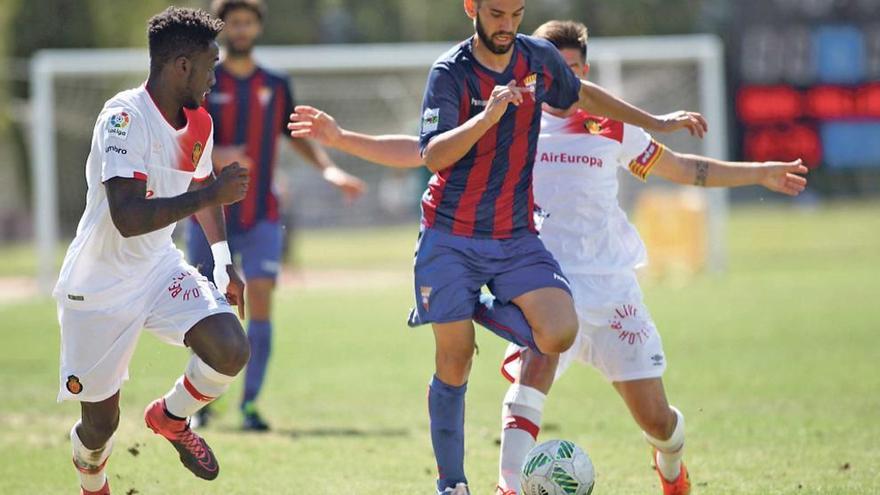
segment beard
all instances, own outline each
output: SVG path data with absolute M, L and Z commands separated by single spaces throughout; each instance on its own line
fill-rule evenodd
M 492 36 L 487 34 L 480 20 L 479 14 L 477 14 L 476 21 L 476 31 L 480 40 L 493 54 L 502 55 L 510 51 L 514 45 L 515 37 L 515 33 L 503 32 L 500 31 L 492 34 L 495 35 L 509 35 L 511 38 L 511 42 L 506 46 L 499 46 L 492 41 Z
M 253 43 L 249 44 L 242 43 L 238 44 L 232 42 L 228 40 L 225 45 L 227 57 L 234 58 L 244 58 L 250 56 L 253 49 Z

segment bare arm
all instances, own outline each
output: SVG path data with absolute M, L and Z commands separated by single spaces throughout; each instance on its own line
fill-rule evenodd
M 600 86 L 587 81 L 581 81 L 580 95 L 576 106 L 593 114 L 608 117 L 612 119 L 625 122 L 648 130 L 662 132 L 670 132 L 685 128 L 692 134 L 702 138 L 708 127 L 705 119 L 698 113 L 681 111 L 659 116 L 655 116 L 615 96 Z
M 773 191 L 792 196 L 799 194 L 806 187 L 807 181 L 803 175 L 809 171 L 800 160 L 789 162 L 728 162 L 697 155 L 681 154 L 667 149 L 660 157 L 652 170 L 652 174 L 680 184 L 687 184 L 705 187 L 734 187 L 750 185 L 761 185 Z
M 296 107 L 294 113 L 290 115 L 289 130 L 293 138 L 311 138 L 324 145 L 380 165 L 397 168 L 414 168 L 424 164 L 419 149 L 419 141 L 417 137 L 404 135 L 368 135 L 341 128 L 332 116 L 314 107 L 302 105 Z
M 125 237 L 141 235 L 158 230 L 195 213 L 204 208 L 237 202 L 243 198 L 247 190 L 248 180 L 248 171 L 234 163 L 224 170 L 218 180 L 208 186 L 187 192 L 178 196 L 165 198 L 146 199 L 146 182 L 141 180 L 115 177 L 104 182 L 112 221 L 121 234 Z
M 227 235 L 223 208 L 219 204 L 205 207 L 196 211 L 194 215 L 204 233 L 209 244 L 210 245 L 227 240 Z M 201 182 L 193 181 L 190 186 L 189 191 L 192 192 L 207 188 L 216 181 L 213 176 Z

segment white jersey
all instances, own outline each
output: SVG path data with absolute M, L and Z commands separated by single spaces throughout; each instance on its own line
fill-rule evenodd
M 118 94 L 106 102 L 94 127 L 90 153 L 86 163 L 87 197 L 85 210 L 78 226 L 76 235 L 67 252 L 54 293 L 59 302 L 83 308 L 109 308 L 138 292 L 163 261 L 174 267 L 181 257 L 172 240 L 173 225 L 142 235 L 124 238 L 112 222 L 105 189 L 104 182 L 115 177 L 144 180 L 147 187 L 146 198 L 172 197 L 185 193 L 193 180 L 205 180 L 212 171 L 211 157 L 213 142 L 211 116 L 202 108 L 194 110 L 184 109 L 188 124 L 177 130 L 164 118 L 145 87 L 141 86 Z
M 631 125 L 578 111 L 566 119 L 543 113 L 534 169 L 534 193 L 536 202 L 547 215 L 541 226 L 541 237 L 545 245 L 558 261 L 566 274 L 610 274 L 633 270 L 646 262 L 646 247 L 618 203 L 618 168 L 624 168 L 643 181 L 665 149 L 642 129 Z

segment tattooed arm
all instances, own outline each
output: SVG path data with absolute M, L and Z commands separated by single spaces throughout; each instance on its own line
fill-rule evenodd
M 682 154 L 666 149 L 652 169 L 652 174 L 680 184 L 694 185 L 702 187 L 736 187 L 750 185 L 761 185 L 773 191 L 792 196 L 799 194 L 806 186 L 807 181 L 803 176 L 809 171 L 800 160 L 789 162 L 733 162 L 718 160 L 698 155 Z

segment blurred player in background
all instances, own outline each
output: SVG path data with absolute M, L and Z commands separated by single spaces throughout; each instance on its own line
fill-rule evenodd
M 293 94 L 287 79 L 258 65 L 252 55 L 255 42 L 261 33 L 266 10 L 262 0 L 217 0 L 212 5 L 214 14 L 226 24 L 222 37 L 225 53 L 217 72 L 217 80 L 205 105 L 215 122 L 215 138 L 214 164 L 218 171 L 231 162 L 239 162 L 250 170 L 251 187 L 245 199 L 227 209 L 227 224 L 233 256 L 240 256 L 248 289 L 246 297 L 250 313 L 247 332 L 251 347 L 251 358 L 246 370 L 243 395 L 240 405 L 243 416 L 243 430 L 265 431 L 270 427 L 257 411 L 255 404 L 264 380 L 272 342 L 271 299 L 281 265 L 283 226 L 280 220 L 280 206 L 274 188 L 273 179 L 278 136 L 286 133 L 286 122 L 294 104 Z M 290 144 L 305 160 L 323 173 L 323 177 L 341 191 L 350 202 L 365 191 L 364 182 L 338 169 L 320 146 L 306 139 L 291 139 Z M 187 224 L 187 247 L 190 262 L 208 277 L 212 273 L 213 265 L 208 244 L 195 219 Z M 203 425 L 210 419 L 207 408 L 198 416 L 198 423 Z
M 54 293 L 61 330 L 60 400 L 80 400 L 82 415 L 70 432 L 74 464 L 80 473 L 81 493 L 106 495 L 111 492 L 105 471 L 119 419 L 120 389 L 142 327 L 165 342 L 191 348 L 192 355 L 184 373 L 166 395 L 150 404 L 145 411 L 146 426 L 172 443 L 184 465 L 198 477 L 209 480 L 218 477 L 219 465 L 207 443 L 189 428 L 187 419 L 226 390 L 248 360 L 249 342 L 229 303 L 238 304 L 240 316 L 244 317 L 244 285 L 234 269 L 227 245 L 222 206 L 240 201 L 248 193 L 248 171 L 234 163 L 214 178 L 211 156 L 213 146 L 211 117 L 201 106 L 213 83 L 219 48 L 215 39 L 224 24 L 203 11 L 170 7 L 149 20 L 150 73 L 144 86 L 117 94 L 106 102 L 96 121 L 86 171 L 88 187 L 85 211 L 64 261 Z M 215 287 L 185 261 L 170 237 L 177 221 L 196 214 L 213 253 Z
M 799 163 L 731 163 L 668 151 L 640 128 L 578 110 L 562 111 L 545 105 L 535 164 L 535 195 L 537 203 L 548 212 L 541 237 L 572 283 L 580 330 L 574 347 L 562 355 L 562 366 L 556 371 L 557 358 L 512 344 L 505 365 L 507 376 L 516 381 L 506 396 L 503 409 L 503 437 L 499 489 L 501 495 L 519 492 L 519 470 L 538 433 L 546 394 L 556 375 L 561 374 L 573 360 L 583 360 L 599 368 L 620 392 L 649 441 L 656 449 L 655 460 L 665 494 L 688 493 L 689 482 L 684 465 L 680 462 L 684 440 L 684 422 L 680 412 L 668 405 L 660 378 L 666 366 L 660 339 L 643 303 L 633 269 L 646 262 L 643 244 L 617 203 L 617 169 L 621 166 L 643 181 L 651 173 L 677 183 L 701 186 L 726 186 L 761 185 L 782 194 L 795 195 L 804 189 L 806 168 Z M 313 137 L 327 145 L 377 163 L 397 167 L 412 167 L 422 163 L 416 138 L 403 135 L 370 136 L 341 129 L 331 116 L 310 107 L 298 107 L 289 127 L 296 135 Z M 578 77 L 586 78 L 587 30 L 581 23 L 552 20 L 539 28 L 534 35 L 552 42 Z M 527 322 L 515 304 L 500 304 L 485 297 L 486 306 L 478 306 L 474 318 L 500 335 L 524 335 Z
M 689 129 L 701 134 L 704 124 L 699 116 L 684 112 L 657 118 L 614 98 L 600 88 L 580 81 L 549 42 L 515 34 L 524 14 L 525 0 L 464 0 L 465 11 L 474 23 L 476 34 L 447 52 L 431 68 L 425 93 L 419 146 L 422 159 L 434 173 L 422 200 L 422 226 L 415 263 L 415 308 L 411 314 L 410 325 L 432 323 L 436 345 L 436 372 L 429 386 L 429 409 L 432 440 L 439 473 L 436 490 L 442 494 L 463 495 L 469 493 L 464 470 L 464 399 L 474 347 L 473 312 L 485 284 L 500 300 L 520 307 L 532 326 L 516 339 L 549 354 L 563 352 L 573 343 L 577 333 L 577 318 L 566 279 L 554 259 L 538 238 L 533 220 L 532 175 L 542 105 L 587 108 L 659 130 Z M 291 123 L 294 135 L 305 135 L 308 122 Z

